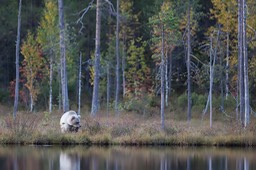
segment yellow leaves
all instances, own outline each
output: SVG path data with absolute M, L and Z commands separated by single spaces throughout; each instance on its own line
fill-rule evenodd
M 24 57 L 24 59 L 22 65 L 22 75 L 27 80 L 25 84 L 25 86 L 29 91 L 34 101 L 36 100 L 36 97 L 39 92 L 38 85 L 38 81 L 43 78 L 41 73 L 45 71 L 43 67 L 44 67 L 45 62 L 43 56 L 42 58 L 41 50 L 38 44 L 35 39 L 33 34 L 30 32 L 28 32 L 26 40 L 23 43 L 21 47 L 21 52 Z
M 213 18 L 217 19 L 218 23 L 222 25 L 223 27 L 223 31 L 228 32 L 238 32 L 236 31 L 237 21 L 237 1 L 235 0 L 212 0 L 213 5 L 213 9 L 210 10 L 211 13 Z
M 37 40 L 40 44 L 44 44 L 44 45 L 53 43 L 54 44 L 56 40 L 55 40 L 56 38 L 54 37 L 58 37 L 58 21 L 57 23 L 58 15 L 58 11 L 57 4 L 52 1 L 47 1 L 45 5 L 45 10 L 44 10 L 42 18 L 39 25 L 40 25 L 38 29 L 37 30 L 38 34 L 37 36 Z

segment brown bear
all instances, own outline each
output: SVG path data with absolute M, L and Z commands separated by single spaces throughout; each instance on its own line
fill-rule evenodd
M 80 122 L 80 118 L 82 117 L 75 112 L 76 111 L 71 110 L 66 112 L 62 115 L 62 116 L 60 120 L 60 124 L 61 130 L 62 133 L 69 132 L 78 132 L 79 128 L 81 127 Z

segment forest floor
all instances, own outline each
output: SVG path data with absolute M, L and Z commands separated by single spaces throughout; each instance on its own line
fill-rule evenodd
M 128 112 L 120 112 L 118 116 L 113 113 L 108 114 L 101 112 L 95 117 L 91 117 L 89 113 L 81 112 L 81 124 L 82 126 L 77 133 L 73 133 L 61 134 L 59 122 L 61 116 L 61 112 L 55 112 L 50 114 L 46 112 L 29 113 L 27 112 L 18 112 L 17 117 L 14 121 L 12 115 L 12 109 L 0 105 L 0 143 L 5 144 L 78 144 L 89 145 L 93 144 L 106 145 L 156 145 L 205 146 L 256 146 L 256 122 L 253 118 L 247 128 L 243 128 L 241 124 L 236 122 L 234 119 L 223 116 L 220 120 L 216 118 L 213 121 L 213 125 L 210 129 L 209 122 L 207 114 L 202 121 L 200 117 L 192 119 L 189 124 L 185 119 L 178 118 L 174 113 L 166 113 L 165 125 L 165 129 L 161 129 L 160 117 L 158 114 L 147 116 L 136 113 Z

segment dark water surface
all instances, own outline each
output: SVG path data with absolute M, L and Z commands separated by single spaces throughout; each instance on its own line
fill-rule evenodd
M 0 170 L 79 170 L 168 170 L 246 170 L 256 170 L 256 148 L 211 148 L 199 147 L 195 148 L 189 147 L 120 147 L 122 146 L 107 147 L 91 146 L 93 147 L 79 146 L 64 147 L 58 146 L 0 146 Z

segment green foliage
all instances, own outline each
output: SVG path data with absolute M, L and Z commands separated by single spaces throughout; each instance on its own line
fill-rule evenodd
M 224 101 L 224 109 L 235 110 L 236 106 L 236 101 L 233 96 L 229 95 L 227 99 L 224 97 L 225 98 Z
M 200 112 L 201 114 L 201 112 L 205 106 L 207 101 L 207 97 L 208 96 L 195 93 L 192 93 L 192 107 L 193 111 Z M 178 101 L 177 104 L 179 108 L 183 108 L 183 109 L 187 108 L 187 95 L 185 94 L 183 94 L 178 97 Z
M 129 98 L 126 100 L 125 101 L 123 105 L 123 109 L 127 111 L 135 112 L 145 116 L 152 116 L 155 112 L 154 107 L 152 107 L 151 103 L 155 102 L 153 101 L 154 99 L 152 95 L 143 94 L 140 98 Z
M 39 27 L 37 29 L 37 41 L 41 46 L 44 52 L 48 55 L 55 55 L 59 47 L 58 45 L 59 39 L 58 19 L 58 11 L 57 4 L 56 2 L 52 0 L 49 0 L 45 2 L 45 7 L 40 23 Z
M 185 94 L 183 94 L 179 96 L 177 100 L 177 104 L 179 108 L 181 108 L 185 109 L 187 106 L 187 95 Z
M 193 94 L 192 92 L 192 101 L 193 105 L 205 105 L 207 101 L 207 97 L 209 96 L 205 95 L 198 94 L 194 92 Z
M 139 38 L 135 40 L 132 40 L 128 49 L 127 60 L 126 80 L 127 82 L 126 90 L 127 88 L 126 95 L 130 98 L 134 98 L 138 99 L 138 98 L 142 97 L 143 93 L 146 92 L 150 93 L 151 88 L 151 84 L 150 79 L 151 79 L 150 74 L 150 69 L 147 64 L 146 61 L 144 52 L 145 52 L 146 43 L 144 40 L 143 42 L 141 38 Z

